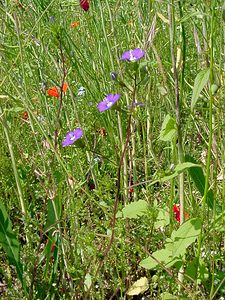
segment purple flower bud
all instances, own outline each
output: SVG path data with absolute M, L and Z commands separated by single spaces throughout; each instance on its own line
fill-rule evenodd
M 110 75 L 112 80 L 115 80 L 118 76 L 119 75 L 115 72 L 111 72 Z

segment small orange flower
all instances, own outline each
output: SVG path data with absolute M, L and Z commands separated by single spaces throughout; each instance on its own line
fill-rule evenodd
M 59 93 L 56 87 L 53 87 L 49 89 L 48 88 L 47 92 L 49 96 L 53 97 L 57 97 L 58 98 L 59 97 Z
M 133 193 L 134 191 L 134 189 L 133 188 L 129 188 L 129 193 Z
M 62 87 L 63 92 L 66 93 L 66 92 L 68 88 L 68 83 L 64 83 Z
M 80 26 L 80 21 L 76 21 L 78 22 L 71 23 L 70 26 L 72 28 L 76 28 L 79 24 Z

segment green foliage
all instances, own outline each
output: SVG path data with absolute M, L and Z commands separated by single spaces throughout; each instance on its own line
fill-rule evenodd
M 200 71 L 196 77 L 194 83 L 193 91 L 192 95 L 191 104 L 191 110 L 193 111 L 194 108 L 203 89 L 207 83 L 209 79 L 210 70 L 209 69 L 205 69 L 205 70 Z
M 10 264 L 14 265 L 15 266 L 17 271 L 17 275 L 22 284 L 24 283 L 23 276 L 23 271 L 20 259 L 20 245 L 16 237 L 16 233 L 12 230 L 12 226 L 11 221 L 8 215 L 4 205 L 2 201 L 0 201 L 0 242 L 6 254 Z
M 164 120 L 162 126 L 160 133 L 159 139 L 163 141 L 168 142 L 168 141 L 172 142 L 172 141 L 175 137 L 177 133 L 177 129 L 175 120 L 169 115 L 167 115 Z
M 139 217 L 142 216 L 147 213 L 148 205 L 148 203 L 144 200 L 139 200 L 139 201 L 127 204 L 122 210 L 122 215 L 124 218 L 128 218 L 130 219 L 134 218 L 134 219 Z M 117 215 L 120 216 L 121 216 L 121 214 Z
M 204 195 L 205 183 L 205 175 L 204 175 L 202 167 L 199 165 L 195 165 L 197 166 L 193 166 L 193 168 L 189 168 L 188 171 L 190 176 L 201 195 L 202 196 Z M 206 202 L 209 207 L 209 208 L 213 209 L 214 203 L 214 198 L 213 191 L 210 189 L 209 188 L 207 195 Z M 185 158 L 186 161 L 194 163 L 198 164 L 197 163 L 194 158 L 189 155 L 186 155 Z M 217 206 L 218 208 L 218 204 L 217 202 Z
M 167 241 L 164 249 L 159 250 L 155 251 L 152 255 L 145 259 L 140 262 L 140 266 L 149 269 L 153 269 L 159 266 L 171 267 L 178 262 L 182 262 L 184 254 L 186 253 L 187 247 L 194 243 L 200 232 L 201 228 L 201 221 L 198 219 L 190 219 L 180 226 L 178 230 L 172 232 L 171 237 Z
M 160 177 L 160 182 L 164 182 L 176 177 L 187 169 L 190 169 L 198 165 L 195 164 L 190 162 L 179 163 L 174 169 L 174 172 L 172 174 L 165 176 L 161 178 Z
M 78 1 L 25 0 L 21 1 L 1 1 L 0 97 L 0 196 L 5 208 L 1 206 L 2 235 L 0 279 L 4 285 L 0 295 L 4 299 L 69 299 L 73 298 L 80 299 L 123 299 L 130 294 L 144 292 L 140 297 L 154 299 L 186 299 L 190 292 L 199 299 L 210 297 L 218 298 L 224 294 L 223 274 L 224 262 L 224 212 L 225 186 L 223 178 L 224 154 L 224 125 L 225 121 L 223 53 L 224 31 L 222 24 L 224 15 L 224 3 L 220 0 L 207 3 L 195 1 L 174 1 L 174 6 L 168 1 L 132 1 L 120 0 L 90 1 L 90 9 L 84 12 Z M 209 144 L 208 139 L 211 133 L 209 118 L 209 103 L 213 103 L 213 142 L 209 181 L 206 182 L 205 168 L 199 161 Z M 173 202 L 177 203 L 183 191 L 186 211 L 191 218 L 180 227 L 173 213 Z M 100 114 L 96 106 L 109 93 L 119 93 L 122 97 L 112 108 Z M 145 50 L 145 56 L 136 62 L 121 61 L 122 52 L 139 47 Z M 70 147 L 61 147 L 66 133 L 79 127 L 83 129 L 84 135 Z M 139 262 L 150 252 L 158 261 L 148 257 L 147 268 L 140 268 Z M 184 271 L 183 291 L 177 282 L 178 270 L 181 266 Z M 50 97 L 47 92 L 50 87 L 57 87 L 60 97 Z M 190 153 L 191 157 L 182 162 L 178 149 L 182 144 L 183 153 Z M 202 198 L 207 182 L 210 186 L 206 200 L 207 205 L 202 205 Z M 201 216 L 202 235 L 197 248 L 195 242 L 200 226 L 199 216 Z M 66 92 L 61 93 L 61 87 L 64 81 L 70 86 Z M 178 143 L 177 123 L 181 125 L 180 132 L 182 140 Z M 209 64 L 213 70 L 213 78 L 209 79 Z M 111 77 L 111 72 L 118 74 L 116 79 Z M 173 67 L 173 62 L 177 69 L 177 79 Z M 3 132 L 7 124 L 8 136 Z M 184 183 L 179 180 L 183 172 Z M 85 90 L 84 94 L 80 93 L 81 86 Z M 24 283 L 22 289 L 18 277 Z M 113 227 L 115 209 L 117 214 Z M 180 117 L 176 112 L 180 106 Z M 24 214 L 21 203 L 26 207 Z M 197 101 L 204 94 L 203 101 Z M 90 296 L 86 295 L 90 287 Z M 214 9 L 210 6 L 216 2 Z
M 132 284 L 132 285 L 129 289 L 126 294 L 129 296 L 131 296 L 138 295 L 143 293 L 149 289 L 149 285 L 148 280 L 146 277 L 142 277 Z

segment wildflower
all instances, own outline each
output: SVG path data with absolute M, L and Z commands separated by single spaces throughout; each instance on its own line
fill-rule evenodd
M 80 97 L 85 95 L 85 88 L 82 86 L 81 86 L 78 91 L 78 96 L 80 96 Z
M 74 21 L 76 22 L 70 24 L 71 29 L 72 28 L 76 28 L 79 24 L 80 26 L 80 21 L 76 21 L 78 22 Z
M 175 217 L 178 222 L 180 222 L 180 212 L 179 205 L 174 204 L 173 206 L 173 210 Z M 188 219 L 189 217 L 188 213 L 186 211 L 185 213 L 185 219 Z
M 68 83 L 64 83 L 62 87 L 63 92 L 66 93 L 66 92 L 68 88 Z
M 127 51 L 122 54 L 122 56 L 121 60 L 124 60 L 133 61 L 131 62 L 139 60 L 141 58 L 145 55 L 145 51 L 144 51 L 139 48 L 135 48 L 137 49 Z
M 63 147 L 71 145 L 78 139 L 82 137 L 83 133 L 82 129 L 80 128 L 78 128 L 71 132 L 68 132 L 66 135 L 66 137 L 62 143 L 62 145 Z
M 49 89 L 48 88 L 47 92 L 49 96 L 53 97 L 57 97 L 58 98 L 59 97 L 59 93 L 56 87 L 53 87 Z
M 26 112 L 25 110 L 22 114 L 22 119 L 23 121 L 27 121 L 29 117 L 27 110 Z
M 129 193 L 133 193 L 134 191 L 134 189 L 133 188 L 129 188 Z
M 98 128 L 97 131 L 97 133 L 103 137 L 107 136 L 106 135 L 106 131 L 104 127 L 100 128 Z
M 110 75 L 112 80 L 115 80 L 118 76 L 119 75 L 115 72 L 111 72 Z
M 103 101 L 98 104 L 98 106 L 97 106 L 99 111 L 102 112 L 111 108 L 119 99 L 121 95 L 119 94 L 108 94 Z
M 90 10 L 89 9 L 89 5 L 90 7 L 89 2 L 88 0 L 80 0 L 80 4 L 81 8 L 85 10 L 86 11 Z
M 180 212 L 179 208 L 175 203 L 173 206 L 173 210 L 175 217 L 178 222 L 180 222 Z

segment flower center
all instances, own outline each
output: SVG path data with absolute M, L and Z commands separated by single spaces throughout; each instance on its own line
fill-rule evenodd
M 111 107 L 113 104 L 111 101 L 110 103 L 107 99 L 106 104 L 107 102 L 107 107 Z
M 72 141 L 77 138 L 76 137 L 74 134 L 70 134 L 70 140 Z
M 133 57 L 132 50 L 130 50 L 130 61 L 135 61 L 136 59 L 136 57 L 134 55 Z

